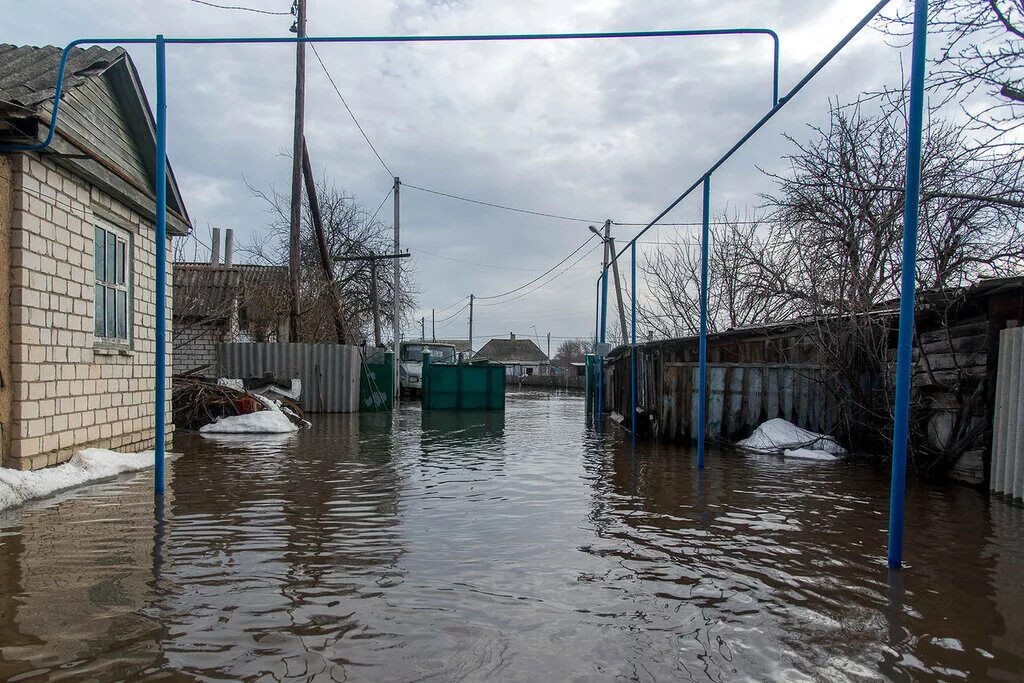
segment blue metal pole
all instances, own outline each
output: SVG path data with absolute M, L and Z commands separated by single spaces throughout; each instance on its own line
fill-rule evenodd
M 594 412 L 596 413 L 598 394 L 598 377 L 597 356 L 596 356 L 599 339 L 600 321 L 600 296 L 602 280 L 600 276 L 595 283 L 595 325 L 594 344 L 593 348 L 594 352 L 594 363 L 591 372 L 594 382 L 592 396 Z
M 700 309 L 698 391 L 697 440 L 698 469 L 704 468 L 707 376 L 707 325 L 708 303 L 708 278 L 710 207 L 710 188 L 711 174 L 704 176 L 703 185 L 703 208 L 701 250 L 700 297 Z
M 888 552 L 888 567 L 895 569 L 902 566 L 906 475 L 911 381 L 912 348 L 915 305 L 918 215 L 920 194 L 925 74 L 928 0 L 916 0 L 915 4 L 906 177 L 902 268 L 893 439 Z
M 636 275 L 636 242 L 633 242 L 631 253 L 631 340 L 632 344 L 631 355 L 631 426 L 631 431 L 634 441 L 636 440 L 637 402 L 637 348 L 636 325 L 636 304 L 637 298 Z
M 155 401 L 155 452 L 154 495 L 163 496 L 165 488 L 165 400 L 166 378 L 166 168 L 166 85 L 165 48 L 163 35 L 156 35 L 156 163 L 155 176 L 156 229 L 155 240 L 156 278 Z
M 601 305 L 600 328 L 599 334 L 600 342 L 603 346 L 606 340 L 607 316 L 608 282 L 608 269 L 606 265 L 602 273 L 601 284 Z M 600 371 L 599 375 L 597 416 L 601 419 L 604 413 L 604 360 L 602 355 L 596 358 Z

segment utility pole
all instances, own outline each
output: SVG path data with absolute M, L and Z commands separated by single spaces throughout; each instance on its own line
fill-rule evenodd
M 400 358 L 400 311 L 401 307 L 400 286 L 400 264 L 399 260 L 400 248 L 400 189 L 401 185 L 400 178 L 396 176 L 394 180 L 393 192 L 394 212 L 393 222 L 394 238 L 394 277 L 393 288 L 394 292 L 393 317 L 393 326 L 394 368 L 393 384 L 395 397 L 400 397 L 400 378 L 399 374 Z
M 335 329 L 337 344 L 346 344 L 346 333 L 343 310 L 340 295 L 335 280 L 335 276 L 324 228 L 308 148 L 303 137 L 302 152 L 302 173 L 318 248 L 322 270 L 327 283 L 327 287 Z
M 289 282 L 290 286 L 289 333 L 289 342 L 299 342 L 300 292 L 301 288 L 299 259 L 302 191 L 302 167 L 304 132 L 304 92 L 305 44 L 302 40 L 296 42 L 296 71 L 293 138 L 293 158 L 290 215 L 289 248 Z M 296 15 L 295 32 L 300 39 L 306 36 L 306 0 L 295 0 L 294 10 Z
M 551 334 L 549 331 L 547 334 L 547 345 L 548 367 L 548 374 L 551 374 Z
M 424 316 L 422 317 L 421 318 L 421 340 L 425 342 L 425 316 Z
M 612 263 L 613 274 L 617 299 L 621 327 L 622 339 L 622 343 L 628 343 L 629 339 L 625 312 L 621 287 L 620 277 L 617 258 Z M 609 251 L 609 260 L 615 257 L 615 244 L 614 240 L 611 236 L 611 221 L 606 219 L 605 226 L 605 235 Z
M 472 357 L 473 351 L 473 320 L 474 296 L 473 294 L 470 295 L 469 312 L 469 345 L 470 357 Z
M 436 342 L 436 320 L 435 309 L 432 309 L 432 341 Z
M 374 346 L 379 348 L 382 344 L 382 338 L 380 314 L 379 295 L 378 290 L 377 259 L 370 259 L 371 277 L 371 287 L 372 307 L 374 331 Z
M 369 262 L 371 273 L 371 295 L 374 327 L 375 345 L 379 347 L 382 346 L 382 340 L 380 306 L 380 301 L 378 291 L 378 283 L 377 262 L 381 260 L 392 259 L 406 258 L 410 256 L 408 252 L 400 254 L 371 254 L 359 256 L 335 257 L 334 262 Z

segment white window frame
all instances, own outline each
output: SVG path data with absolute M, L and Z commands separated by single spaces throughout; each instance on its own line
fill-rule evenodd
M 127 349 L 131 347 L 133 336 L 133 289 L 132 285 L 133 263 L 133 241 L 131 233 L 106 221 L 98 220 L 94 223 L 93 242 L 94 253 L 93 264 L 93 329 L 97 345 Z M 107 249 L 112 237 L 115 250 L 113 259 L 108 258 Z M 102 233 L 104 244 L 100 246 L 98 239 Z M 114 273 L 106 272 L 112 267 Z M 112 312 L 108 307 L 113 303 Z M 103 255 L 103 263 L 98 259 Z

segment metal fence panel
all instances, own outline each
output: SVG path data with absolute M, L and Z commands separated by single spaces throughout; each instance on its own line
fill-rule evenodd
M 220 343 L 217 349 L 219 375 L 223 377 L 242 378 L 259 377 L 268 372 L 281 379 L 299 379 L 302 383 L 300 406 L 305 412 L 342 413 L 357 412 L 359 408 L 360 378 L 360 352 L 359 347 L 333 344 L 289 343 Z

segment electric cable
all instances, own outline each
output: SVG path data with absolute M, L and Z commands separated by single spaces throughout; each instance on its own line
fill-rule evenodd
M 391 170 L 373 144 L 345 99 L 328 69 L 320 56 L 314 43 L 308 43 L 337 95 L 365 141 L 380 163 L 393 179 L 395 175 Z
M 568 221 L 592 224 L 600 224 L 604 222 L 603 220 L 592 220 L 525 209 L 489 202 L 466 197 L 423 187 L 403 182 L 403 186 L 416 190 L 469 203 L 481 205 L 508 211 L 549 218 Z
M 538 277 L 514 289 L 499 294 L 487 296 L 477 296 L 476 300 L 492 300 L 512 294 L 526 288 L 545 277 L 580 251 L 598 235 L 592 233 L 587 239 L 568 255 Z
M 191 0 L 192 2 L 218 9 L 245 11 L 267 15 L 284 16 L 292 15 L 292 11 L 274 11 L 248 7 L 244 6 L 233 6 L 216 4 L 205 0 Z

